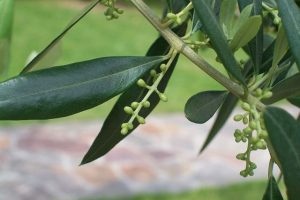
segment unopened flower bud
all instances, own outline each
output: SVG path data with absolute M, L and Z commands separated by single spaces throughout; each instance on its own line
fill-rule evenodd
M 122 128 L 121 130 L 121 134 L 126 135 L 128 132 L 128 128 Z
M 139 103 L 137 102 L 132 102 L 131 105 L 132 108 L 135 109 L 138 107 Z
M 149 101 L 144 101 L 142 104 L 145 108 L 149 108 L 151 104 L 150 103 Z
M 145 124 L 145 119 L 143 117 L 139 116 L 137 116 L 137 119 L 140 124 Z
M 251 108 L 249 104 L 244 102 L 244 104 L 243 102 L 241 106 L 245 111 L 249 111 L 248 112 L 252 109 Z
M 125 108 L 124 106 L 124 111 L 128 114 L 132 114 L 133 113 L 133 109 L 131 107 L 127 106 Z
M 140 79 L 137 81 L 137 85 L 141 87 L 146 87 L 147 86 L 144 80 L 142 79 Z
M 243 119 L 243 115 L 239 114 L 237 115 L 235 115 L 234 118 L 235 121 L 241 121 Z

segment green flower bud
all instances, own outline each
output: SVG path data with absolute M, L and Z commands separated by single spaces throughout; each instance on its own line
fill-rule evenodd
M 244 134 L 248 135 L 252 133 L 253 130 L 249 127 L 247 127 L 243 129 Z
M 249 176 L 253 176 L 254 174 L 253 170 L 249 170 L 248 174 Z
M 176 18 L 176 22 L 179 26 L 182 22 L 182 19 L 179 17 Z
M 117 8 L 116 10 L 118 14 L 123 14 L 124 12 L 124 10 Z
M 241 107 L 243 108 L 241 109 L 245 109 L 244 110 L 249 112 L 251 109 L 250 105 L 248 103 L 244 102 L 245 103 L 242 103 Z
M 160 92 L 159 96 L 162 101 L 167 102 L 168 100 L 167 96 L 161 93 Z
M 243 115 L 239 114 L 234 116 L 234 121 L 241 121 L 243 119 Z
M 123 123 L 121 126 L 121 128 L 127 128 L 128 124 L 127 123 Z
M 128 129 L 132 130 L 133 128 L 133 124 L 132 123 L 128 123 L 127 125 Z
M 143 117 L 139 116 L 137 116 L 137 121 L 141 124 L 145 124 L 145 119 Z
M 131 105 L 132 108 L 135 109 L 138 107 L 139 103 L 137 102 L 132 102 Z
M 247 173 L 246 170 L 242 170 L 240 173 L 241 176 L 246 177 L 247 177 Z
M 147 85 L 143 79 L 139 79 L 137 82 L 137 85 L 141 87 L 146 87 Z
M 251 121 L 249 125 L 249 127 L 253 130 L 255 130 L 257 127 L 257 125 L 255 121 Z
M 268 136 L 268 135 L 267 131 L 263 130 L 259 133 L 259 137 L 262 139 L 266 139 Z
M 260 140 L 261 141 L 257 142 L 255 146 L 259 149 L 266 149 L 266 145 L 264 141 Z
M 242 133 L 241 130 L 237 129 L 236 129 L 234 133 L 234 137 L 241 137 Z
M 246 155 L 244 153 L 240 153 L 236 155 L 236 158 L 239 160 L 246 160 Z
M 246 124 L 244 125 L 248 124 L 249 121 L 247 116 L 244 116 L 243 119 L 243 124 Z
M 254 95 L 257 97 L 261 97 L 263 93 L 262 89 L 261 88 L 257 88 L 259 89 L 255 90 Z
M 162 64 L 161 63 L 160 68 L 162 72 L 166 72 L 167 70 L 167 68 L 166 64 Z
M 170 19 L 174 19 L 177 18 L 176 14 L 172 13 L 168 13 L 166 17 Z
M 250 161 L 249 166 L 251 169 L 256 169 L 257 167 L 255 163 L 251 162 Z
M 262 97 L 262 98 L 267 99 L 271 97 L 272 97 L 273 93 L 270 91 L 266 91 L 266 93 L 265 91 Z
M 128 132 L 128 128 L 122 128 L 121 130 L 121 134 L 124 135 L 126 135 Z
M 247 137 L 242 137 L 242 142 L 246 143 L 247 141 Z
M 149 108 L 151 104 L 150 103 L 149 101 L 144 101 L 142 104 L 145 108 Z
M 259 140 L 259 138 L 257 137 L 252 137 L 251 139 L 251 143 L 254 144 L 256 144 Z
M 125 108 L 124 106 L 124 111 L 128 114 L 132 114 L 133 113 L 133 109 L 131 107 L 127 106 Z
M 151 76 L 154 77 L 158 74 L 157 73 L 155 70 L 151 70 L 150 73 Z
M 243 137 L 239 136 L 235 138 L 235 140 L 238 144 L 242 139 L 242 138 Z

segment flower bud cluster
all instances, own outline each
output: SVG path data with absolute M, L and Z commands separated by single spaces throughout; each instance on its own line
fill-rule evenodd
M 143 108 L 148 108 L 152 105 L 151 104 L 148 100 L 152 93 L 156 93 L 162 101 L 166 102 L 168 99 L 166 95 L 160 92 L 157 88 L 161 80 L 168 69 L 168 67 L 170 63 L 166 64 L 161 64 L 160 66 L 160 70 L 159 74 L 156 70 L 151 70 L 150 72 L 151 78 L 152 76 L 153 83 L 151 86 L 146 83 L 143 79 L 139 79 L 136 84 L 140 87 L 148 89 L 148 91 L 146 95 L 141 102 L 135 102 L 137 101 L 132 102 L 130 106 L 123 107 L 126 114 L 132 115 L 132 116 L 128 123 L 123 123 L 121 126 L 121 134 L 126 134 L 131 130 L 135 127 L 134 126 L 133 123 L 136 119 L 139 124 L 145 124 L 145 118 L 139 115 L 140 110 Z
M 240 175 L 244 177 L 253 176 L 254 174 L 253 170 L 256 169 L 256 164 L 251 161 L 250 156 L 252 151 L 261 150 L 267 149 L 267 145 L 265 140 L 268 136 L 267 132 L 265 128 L 262 113 L 256 109 L 256 105 L 245 102 L 242 102 L 241 107 L 245 112 L 245 113 L 235 115 L 234 120 L 238 122 L 242 122 L 245 126 L 245 128 L 241 130 L 237 129 L 234 133 L 235 141 L 239 143 L 240 142 L 248 143 L 246 152 L 240 153 L 236 156 L 237 159 L 245 161 L 246 165 L 245 169 L 240 172 Z M 269 91 L 264 91 L 259 88 L 252 93 L 258 98 L 261 99 L 270 98 L 273 94 Z
M 100 3 L 107 7 L 107 9 L 104 13 L 105 17 L 106 15 L 107 20 L 119 19 L 119 15 L 123 14 L 124 11 L 122 9 L 118 8 L 115 7 L 115 4 L 116 0 L 101 0 Z

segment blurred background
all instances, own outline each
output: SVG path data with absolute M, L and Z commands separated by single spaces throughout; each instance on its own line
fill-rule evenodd
M 212 119 L 204 125 L 195 125 L 185 120 L 183 112 L 184 104 L 191 95 L 204 90 L 222 89 L 221 86 L 184 58 L 182 56 L 166 91 L 169 101 L 166 103 L 161 103 L 153 114 L 147 120 L 147 124 L 142 126 L 104 157 L 91 164 L 79 166 L 81 159 L 100 130 L 103 120 L 112 107 L 114 100 L 90 110 L 62 119 L 44 121 L 0 122 L 0 200 L 80 200 L 129 199 L 149 200 L 154 199 L 179 199 L 232 200 L 239 196 L 243 199 L 261 199 L 265 189 L 269 157 L 267 152 L 260 152 L 254 156 L 258 166 L 254 178 L 242 179 L 238 172 L 244 168 L 244 163 L 235 159 L 236 154 L 244 151 L 244 145 L 235 144 L 232 134 L 239 125 L 231 121 L 223 129 L 221 133 L 202 155 L 197 154 L 214 120 Z M 103 13 L 105 8 L 98 6 L 72 29 L 48 58 L 48 65 L 60 65 L 105 56 L 144 55 L 147 50 L 158 34 L 147 22 L 127 1 L 119 6 L 126 11 L 118 20 L 107 21 Z M 12 45 L 11 65 L 3 80 L 18 74 L 31 57 L 40 51 L 55 37 L 59 34 L 72 18 L 78 14 L 90 2 L 81 0 L 16 0 Z M 222 71 L 221 67 L 215 61 L 215 55 L 211 50 L 203 49 L 199 54 Z M 148 1 L 159 15 L 161 11 L 160 1 Z

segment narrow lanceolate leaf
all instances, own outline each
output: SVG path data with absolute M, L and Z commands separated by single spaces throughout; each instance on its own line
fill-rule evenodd
M 273 60 L 272 65 L 273 67 L 279 64 L 280 60 L 282 59 L 288 50 L 288 47 L 289 49 L 288 43 L 285 32 L 282 26 L 280 26 L 278 32 L 275 44 L 274 51 Z
M 99 2 L 99 0 L 95 0 L 89 4 L 80 14 L 73 19 L 71 21 L 61 33 L 45 48 L 30 62 L 28 63 L 22 71 L 21 74 L 25 73 L 29 71 L 39 63 L 63 38 L 74 26 L 90 12 Z
M 225 34 L 226 36 L 227 34 L 227 38 L 231 39 L 233 36 L 233 28 L 235 20 L 235 13 L 237 2 L 236 0 L 223 0 L 221 6 L 220 10 L 220 14 L 219 19 L 221 27 L 222 27 Z
M 267 188 L 263 197 L 263 200 L 283 200 L 283 198 L 280 191 L 276 181 L 274 177 L 273 176 L 269 178 L 268 184 Z
M 264 114 L 264 119 L 266 128 L 269 134 L 270 141 L 273 147 L 281 165 L 284 179 L 287 190 L 287 195 L 289 200 L 299 200 L 300 198 L 299 188 L 300 184 L 300 142 L 300 123 L 291 116 L 290 114 L 283 110 L 278 108 L 271 107 L 267 108 Z
M 282 81 L 275 85 L 273 89 L 272 87 L 273 96 L 271 98 L 264 100 L 264 103 L 271 104 L 283 99 L 291 97 L 300 95 L 300 73 L 297 74 Z
M 12 31 L 13 17 L 14 0 L 0 0 L 0 73 L 3 73 L 8 67 L 9 63 L 10 47 Z
M 216 136 L 219 132 L 230 116 L 234 109 L 238 101 L 238 98 L 232 94 L 230 92 L 226 97 L 224 102 L 218 112 L 218 114 L 214 123 L 203 145 L 200 151 L 200 153 L 204 151 L 206 148 Z
M 204 92 L 201 92 L 191 97 L 187 102 L 185 106 L 185 115 L 188 120 L 192 122 L 201 124 L 204 123 L 210 119 L 215 113 L 221 105 L 222 104 L 227 93 L 224 91 L 208 91 Z
M 253 8 L 253 4 L 251 4 L 247 6 L 242 10 L 238 19 L 235 26 L 233 27 L 234 29 L 234 33 L 233 31 L 234 35 L 240 27 L 247 21 L 251 14 L 251 12 Z
M 104 155 L 108 152 L 116 145 L 131 133 L 135 129 L 140 125 L 136 122 L 133 123 L 133 129 L 129 131 L 126 135 L 121 134 L 121 127 L 122 123 L 128 122 L 131 116 L 124 112 L 124 107 L 129 105 L 133 102 L 140 102 L 144 97 L 148 91 L 147 89 L 138 86 L 134 84 L 127 90 L 122 94 L 115 104 L 105 121 L 100 132 L 94 141 L 92 145 L 82 160 L 81 165 L 91 162 L 99 158 Z M 159 37 L 153 44 L 150 48 L 147 54 L 149 56 L 154 56 L 167 54 L 170 48 L 169 44 L 165 41 L 163 37 Z M 158 91 L 164 92 L 175 67 L 177 63 L 178 55 L 166 73 L 158 87 Z M 150 103 L 150 107 L 141 110 L 140 115 L 146 117 L 151 113 L 158 104 L 160 100 L 156 94 L 152 94 L 148 100 Z M 180 36 L 184 36 L 186 29 L 186 24 L 184 24 L 179 27 L 172 30 Z M 148 84 L 152 84 L 153 76 L 152 78 L 148 72 L 141 78 Z M 156 70 L 159 70 L 160 63 L 156 66 Z
M 254 71 L 257 73 L 259 71 L 259 67 L 260 67 L 263 60 L 262 58 L 263 50 L 263 32 L 262 25 L 255 38 L 250 42 L 248 46 L 249 48 L 250 56 L 254 64 Z M 262 0 L 238 0 L 239 7 L 241 11 L 251 4 L 253 3 L 253 11 L 252 15 L 258 15 L 262 16 Z
M 262 21 L 261 16 L 254 16 L 247 19 L 244 23 L 237 31 L 233 38 L 233 39 L 230 44 L 230 46 L 233 52 L 237 51 L 240 48 L 245 46 L 250 41 L 255 37 L 259 30 L 261 26 Z
M 289 45 L 295 58 L 298 67 L 300 70 L 300 53 L 299 55 L 300 49 L 300 12 L 299 8 L 295 2 L 294 0 L 277 0 L 278 7 L 279 9 L 279 13 L 282 19 L 282 22 L 288 39 Z
M 228 44 L 220 25 L 217 20 L 217 19 L 210 6 L 205 0 L 192 0 L 194 7 L 194 8 L 204 27 L 206 32 L 209 37 L 213 47 L 216 51 L 219 57 L 227 71 L 235 78 L 242 83 L 245 84 L 245 81 L 238 64 L 235 59 L 233 54 Z
M 141 76 L 155 65 L 164 60 L 164 57 L 107 57 L 52 68 L 33 72 L 18 76 L 7 81 L 0 83 L 0 120 L 17 120 L 40 119 L 48 119 L 68 116 L 96 106 L 108 100 L 117 95 L 134 83 Z

